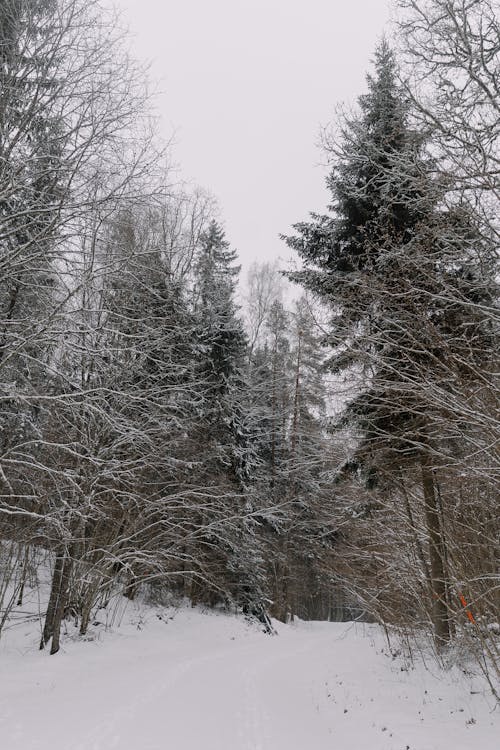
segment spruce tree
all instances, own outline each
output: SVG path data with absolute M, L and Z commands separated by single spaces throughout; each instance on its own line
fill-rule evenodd
M 57 270 L 55 260 L 62 257 L 57 245 L 61 223 L 61 207 L 64 161 L 60 144 L 61 116 L 54 92 L 58 88 L 56 55 L 47 53 L 54 36 L 51 28 L 56 10 L 52 0 L 7 0 L 0 6 L 0 457 L 10 460 L 3 480 L 5 493 L 17 498 L 14 504 L 34 515 L 39 509 L 38 492 L 32 488 L 39 485 L 25 465 L 40 461 L 40 441 L 47 416 L 40 395 L 53 388 L 53 374 L 48 366 L 57 336 Z
M 383 40 L 375 54 L 375 75 L 367 77 L 368 92 L 359 98 L 359 114 L 344 121 L 339 143 L 334 148 L 334 165 L 327 182 L 333 199 L 327 216 L 313 215 L 311 222 L 295 225 L 297 235 L 286 240 L 304 259 L 304 269 L 289 275 L 317 295 L 334 311 L 328 339 L 333 351 L 329 361 L 330 369 L 352 380 L 355 394 L 344 408 L 342 423 L 356 433 L 358 446 L 354 463 L 372 488 L 384 478 L 395 482 L 405 467 L 416 466 L 420 474 L 429 548 L 433 627 L 438 646 L 450 636 L 448 585 L 445 545 L 435 472 L 450 456 L 449 443 L 461 429 L 435 396 L 448 394 L 457 378 L 475 379 L 474 371 L 491 349 L 491 334 L 480 303 L 491 303 L 491 280 L 473 260 L 482 245 L 470 206 L 462 205 L 445 206 L 443 185 L 433 178 L 433 164 L 423 137 L 412 129 L 407 104 L 398 84 L 396 63 L 389 45 Z
M 203 575 L 215 584 L 210 593 L 216 600 L 224 592 L 225 596 L 262 620 L 266 620 L 262 589 L 262 562 L 255 539 L 254 508 L 251 489 L 257 460 L 254 442 L 255 430 L 252 411 L 248 411 L 249 395 L 246 366 L 248 343 L 235 299 L 239 268 L 236 264 L 237 253 L 231 249 L 220 226 L 213 220 L 200 240 L 195 270 L 195 314 L 197 319 L 198 377 L 201 383 L 202 397 L 197 425 L 202 469 L 198 479 L 206 494 L 206 503 L 200 517 L 200 546 L 205 556 Z

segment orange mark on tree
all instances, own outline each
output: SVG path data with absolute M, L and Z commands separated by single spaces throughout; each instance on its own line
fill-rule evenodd
M 459 594 L 459 598 L 466 612 L 467 616 L 471 623 L 475 625 L 477 623 L 476 622 L 468 606 L 467 602 L 462 594 Z

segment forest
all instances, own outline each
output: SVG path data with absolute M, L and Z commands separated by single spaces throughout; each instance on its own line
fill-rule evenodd
M 40 647 L 58 653 L 63 622 L 71 618 L 84 636 L 97 610 L 119 597 L 169 598 L 242 612 L 272 633 L 272 618 L 375 622 L 412 644 L 423 637 L 439 656 L 454 645 L 476 656 L 491 681 L 500 675 L 499 410 L 498 389 L 500 198 L 500 25 L 495 0 L 398 0 L 396 22 L 375 49 L 364 92 L 322 133 L 330 206 L 283 232 L 283 242 L 295 251 L 298 263 L 290 270 L 271 262 L 253 264 L 245 281 L 216 203 L 207 190 L 178 185 L 170 167 L 170 151 L 158 135 L 150 84 L 110 11 L 98 0 L 2 0 L 0 11 L 0 635 L 11 613 L 22 607 L 25 590 L 49 584 Z

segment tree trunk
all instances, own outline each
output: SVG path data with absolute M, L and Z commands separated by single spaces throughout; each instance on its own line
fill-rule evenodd
M 51 589 L 45 620 L 43 632 L 40 644 L 41 651 L 52 637 L 54 630 L 54 620 L 61 583 L 64 561 L 64 551 L 57 552 L 52 580 Z
M 71 556 L 67 555 L 64 559 L 61 577 L 61 584 L 54 614 L 52 641 L 50 653 L 52 655 L 58 652 L 60 647 L 60 629 L 68 597 L 69 583 L 73 562 Z
M 29 547 L 26 543 L 24 550 L 24 555 L 22 565 L 21 578 L 17 600 L 17 606 L 22 606 L 23 602 L 24 592 L 26 582 L 28 566 L 29 562 Z
M 425 510 L 425 517 L 429 541 L 429 547 L 431 586 L 433 600 L 432 605 L 432 617 L 436 647 L 439 649 L 450 640 L 450 627 L 447 603 L 447 586 L 442 533 L 439 511 L 439 505 L 433 475 L 432 466 L 427 452 L 422 452 L 420 458 Z
M 299 411 L 300 389 L 301 363 L 302 331 L 299 331 L 298 336 L 298 341 L 297 356 L 295 378 L 294 401 L 292 426 L 291 445 L 291 454 L 294 458 L 297 442 L 298 423 Z

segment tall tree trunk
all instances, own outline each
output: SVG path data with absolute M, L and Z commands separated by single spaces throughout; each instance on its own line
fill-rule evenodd
M 46 613 L 44 627 L 40 644 L 40 649 L 43 649 L 53 635 L 54 629 L 54 621 L 58 598 L 61 585 L 62 574 L 64 565 L 64 550 L 60 549 L 56 555 L 50 594 L 49 601 Z
M 443 500 L 439 483 L 433 471 L 435 489 L 438 506 L 441 532 L 441 543 L 442 557 L 445 574 L 444 578 L 445 582 L 446 601 L 448 612 L 448 625 L 450 638 L 453 638 L 455 634 L 455 624 L 450 615 L 453 607 L 452 602 L 452 593 L 450 585 L 450 570 L 449 547 L 446 536 L 445 529 Z
M 272 424 L 271 447 L 271 487 L 274 488 L 276 461 L 276 444 L 277 440 L 276 431 L 277 393 L 276 377 L 277 369 L 277 357 L 276 346 L 273 354 L 272 377 Z
M 425 577 L 427 593 L 432 592 L 431 575 L 425 556 L 423 547 L 420 541 L 418 533 L 418 529 L 414 519 L 409 497 L 406 488 L 403 473 L 401 468 L 399 468 L 399 473 L 401 489 L 404 500 L 405 507 L 411 532 L 413 536 L 413 542 Z
M 68 598 L 69 587 L 69 583 L 73 562 L 71 554 L 67 554 L 64 558 L 59 595 L 56 604 L 54 616 L 52 640 L 50 654 L 52 655 L 58 652 L 60 647 L 60 630 L 63 617 Z
M 438 650 L 450 640 L 450 627 L 447 603 L 447 586 L 442 533 L 439 510 L 439 504 L 434 481 L 432 466 L 427 451 L 422 451 L 420 457 L 426 523 L 429 540 L 429 548 L 431 587 L 433 600 L 432 605 L 432 615 L 435 641 Z
M 26 544 L 24 550 L 24 555 L 22 565 L 21 578 L 17 600 L 17 606 L 22 606 L 23 602 L 24 591 L 26 582 L 28 566 L 29 562 L 29 546 L 30 545 Z
M 49 652 L 54 655 L 59 649 L 60 628 L 64 614 L 64 610 L 67 602 L 69 582 L 72 566 L 72 562 L 71 553 L 62 548 L 57 554 L 53 573 L 50 597 L 45 619 L 44 628 L 40 644 L 42 650 L 52 637 L 51 651 Z
M 297 442 L 298 422 L 299 413 L 300 391 L 301 361 L 302 335 L 302 331 L 299 329 L 298 337 L 297 358 L 296 363 L 294 396 L 293 417 L 292 425 L 291 446 L 291 451 L 292 459 L 295 455 Z

